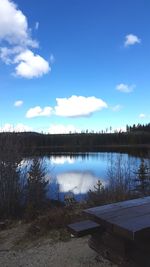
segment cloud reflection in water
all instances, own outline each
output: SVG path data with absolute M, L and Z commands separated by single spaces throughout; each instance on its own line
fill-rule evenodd
M 99 178 L 95 176 L 92 172 L 88 171 L 81 172 L 79 171 L 72 171 L 70 172 L 65 172 L 57 175 L 56 180 L 57 178 L 57 182 L 59 185 L 60 192 L 66 192 L 70 191 L 74 193 L 75 194 L 83 194 L 87 193 L 90 189 L 92 189 L 99 179 Z
M 66 164 L 64 163 L 73 164 L 75 161 L 75 159 L 74 159 L 69 156 L 51 156 L 51 163 L 54 164 Z

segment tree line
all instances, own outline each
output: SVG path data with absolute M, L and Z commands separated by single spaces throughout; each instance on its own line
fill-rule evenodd
M 146 124 L 145 125 L 143 124 L 136 124 L 138 125 L 134 124 L 133 125 L 133 126 L 126 125 L 126 129 L 127 133 L 132 132 L 150 132 L 150 123 Z
M 150 144 L 150 123 L 144 126 L 139 124 L 137 125 L 133 125 L 132 127 L 127 125 L 127 130 L 126 132 L 104 133 L 87 133 L 89 132 L 81 133 L 57 134 L 42 134 L 33 132 L 11 133 L 0 133 L 0 144 L 3 144 L 7 138 L 11 139 L 13 143 L 14 142 L 19 139 L 20 147 L 20 152 L 29 153 L 36 152 L 40 152 L 43 150 L 49 152 L 71 152 L 100 151 L 103 149 L 110 149 L 115 146 L 117 147 L 126 146 L 146 145 Z

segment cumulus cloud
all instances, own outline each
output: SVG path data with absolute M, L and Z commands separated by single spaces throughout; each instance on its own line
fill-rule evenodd
M 142 113 L 140 115 L 139 113 L 139 118 L 144 119 L 146 116 L 146 114 Z
M 48 106 L 43 108 L 39 107 L 41 106 L 38 106 L 31 108 L 27 111 L 26 116 L 28 118 L 38 117 L 42 116 L 46 116 L 46 117 L 51 115 L 52 109 L 52 108 Z
M 77 128 L 73 125 L 67 125 L 57 124 L 53 124 L 49 127 L 48 132 L 48 133 L 55 134 L 63 134 L 72 133 L 79 132 L 77 133 L 81 132 L 81 130 Z
M 20 46 L 16 46 L 14 47 L 9 48 L 7 47 L 0 47 L 0 57 L 3 62 L 8 65 L 10 64 L 14 64 L 14 61 L 17 54 L 19 54 L 24 51 L 24 48 Z
M 129 85 L 122 83 L 121 83 L 116 86 L 116 90 L 117 90 L 124 93 L 129 93 L 133 91 L 135 87 L 135 85 Z
M 23 101 L 22 100 L 18 100 L 14 102 L 14 106 L 17 107 L 19 107 L 23 105 Z
M 95 96 L 90 97 L 76 96 L 74 95 L 69 98 L 58 98 L 56 99 L 57 103 L 57 106 L 55 106 L 55 114 L 60 116 L 69 117 L 79 117 L 88 116 L 95 112 L 104 108 L 107 108 L 107 105 L 102 99 L 94 97 Z
M 125 40 L 124 45 L 126 47 L 140 43 L 141 43 L 141 41 L 138 36 L 131 34 L 129 34 L 125 36 Z
M 15 125 L 8 123 L 4 124 L 1 128 L 0 126 L 0 132 L 19 132 L 32 131 L 32 128 L 28 126 L 21 123 L 19 123 Z
M 48 106 L 43 108 L 39 106 L 33 107 L 28 110 L 26 114 L 26 118 L 31 118 L 41 116 L 47 116 L 54 115 L 66 117 L 81 117 L 88 116 L 95 112 L 104 108 L 107 108 L 107 104 L 102 100 L 93 96 L 91 97 L 76 96 L 72 96 L 69 98 L 56 98 L 57 106 L 53 107 Z M 49 131 L 49 132 L 54 133 L 63 133 L 74 132 L 78 131 L 79 133 L 79 129 L 77 129 L 72 125 L 68 125 L 54 124 L 50 126 Z
M 13 2 L 9 0 L 0 0 L 0 39 L 6 41 L 10 44 L 14 44 L 29 45 L 33 47 L 37 46 L 38 45 L 36 41 L 32 40 L 30 36 L 30 29 L 28 28 L 28 24 L 27 19 L 23 13 L 18 9 L 17 5 Z
M 31 30 L 28 26 L 27 18 L 26 17 L 13 1 L 7 0 L 0 0 L 0 42 L 2 45 L 0 48 L 0 58 L 4 63 L 9 64 L 16 64 L 16 69 L 15 67 L 16 72 L 15 74 L 25 78 L 30 78 L 39 77 L 49 72 L 50 68 L 49 63 L 45 59 L 38 55 L 35 55 L 32 51 L 33 48 L 38 48 L 38 42 L 32 39 L 31 34 Z M 35 64 L 38 60 L 39 67 L 35 69 Z M 34 63 L 29 62 L 29 58 L 30 56 L 30 62 L 32 59 Z M 38 28 L 38 24 L 36 22 L 36 28 Z M 28 55 L 28 60 L 24 57 Z
M 16 68 L 16 74 L 17 76 L 21 76 L 27 78 L 39 77 L 43 75 L 44 74 L 48 73 L 50 69 L 48 62 L 40 56 L 38 55 L 34 55 L 32 51 L 28 50 L 26 50 L 18 55 L 15 59 L 15 63 L 19 63 L 18 64 Z

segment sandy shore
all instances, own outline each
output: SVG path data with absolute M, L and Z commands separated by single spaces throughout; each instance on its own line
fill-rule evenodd
M 18 226 L 8 230 L 4 230 L 0 232 L 0 266 L 7 267 L 23 267 L 27 266 L 36 267 L 85 267 L 116 267 L 112 263 L 99 256 L 92 250 L 88 246 L 88 237 L 80 238 L 73 238 L 68 241 L 62 241 L 56 242 L 50 237 L 43 237 L 35 241 L 31 242 L 24 242 L 23 237 L 27 228 L 27 225 L 18 225 Z M 21 239 L 23 242 L 20 242 Z

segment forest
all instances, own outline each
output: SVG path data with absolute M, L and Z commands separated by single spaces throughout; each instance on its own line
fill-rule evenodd
M 5 139 L 11 139 L 14 143 L 19 141 L 20 147 L 20 152 L 25 153 L 40 153 L 45 152 L 43 153 L 60 152 L 80 152 L 105 151 L 110 151 L 115 150 L 124 151 L 130 147 L 134 147 L 134 148 L 143 146 L 148 147 L 150 144 L 150 123 L 142 126 L 141 124 L 130 126 L 126 125 L 126 132 L 120 132 L 122 131 L 112 133 L 103 131 L 98 133 L 90 132 L 86 131 L 81 133 L 57 134 L 47 134 L 32 132 L 21 132 L 23 133 L 17 132 L 0 132 L 0 144 L 5 143 Z

